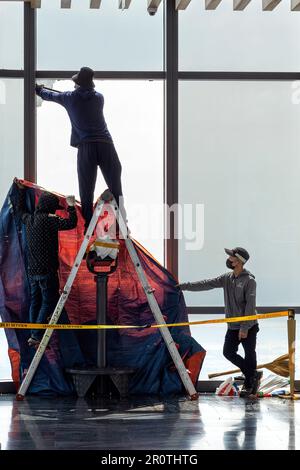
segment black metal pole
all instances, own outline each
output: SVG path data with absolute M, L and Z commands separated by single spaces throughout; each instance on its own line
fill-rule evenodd
M 96 315 L 97 325 L 106 324 L 107 295 L 107 275 L 97 275 L 95 277 L 97 289 L 96 296 Z M 97 332 L 97 368 L 106 368 L 106 331 L 104 328 L 103 330 L 99 329 Z
M 24 178 L 35 183 L 36 181 L 36 108 L 35 85 L 36 63 L 36 16 L 35 9 L 31 7 L 30 2 L 24 2 Z
M 178 13 L 176 9 L 174 0 L 166 0 L 165 41 L 165 67 L 166 71 L 165 94 L 165 162 L 164 181 L 165 191 L 164 202 L 170 207 L 178 203 Z M 167 236 L 165 240 L 165 261 L 167 269 L 175 276 L 178 277 L 178 240 L 175 235 L 177 231 L 176 228 L 177 221 L 172 214 L 171 219 L 166 218 L 166 232 Z

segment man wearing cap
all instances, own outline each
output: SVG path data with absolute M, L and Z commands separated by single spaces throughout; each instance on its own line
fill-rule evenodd
M 123 204 L 121 180 L 121 165 L 111 136 L 108 130 L 103 113 L 104 101 L 103 95 L 95 91 L 95 85 L 93 79 L 94 75 L 94 71 L 88 67 L 82 67 L 78 73 L 71 78 L 75 84 L 75 90 L 66 92 L 57 92 L 46 89 L 41 85 L 36 85 L 36 92 L 42 99 L 55 102 L 63 106 L 66 110 L 68 114 L 72 125 L 71 142 L 71 146 L 78 148 L 77 161 L 77 168 L 79 184 L 79 189 L 82 207 L 82 213 L 85 220 L 85 228 L 87 228 L 92 217 L 93 209 L 94 193 L 97 175 L 97 168 L 99 166 L 108 187 L 113 194 L 119 204 L 123 216 L 126 220 L 126 214 Z
M 225 308 L 225 314 L 227 318 L 256 315 L 256 283 L 254 275 L 243 267 L 250 257 L 248 252 L 244 248 L 238 247 L 233 249 L 224 249 L 229 256 L 226 262 L 226 266 L 232 271 L 224 274 L 216 278 L 190 283 L 182 283 L 177 286 L 183 290 L 194 291 L 201 291 L 210 290 L 216 288 L 223 288 L 224 292 Z M 228 329 L 225 338 L 223 350 L 224 356 L 241 370 L 245 377 L 244 384 L 240 394 L 241 397 L 246 397 L 252 394 L 256 395 L 261 374 L 256 371 L 256 337 L 259 330 L 258 324 L 256 320 L 228 323 Z M 244 358 L 237 353 L 240 342 L 242 344 L 245 354 Z

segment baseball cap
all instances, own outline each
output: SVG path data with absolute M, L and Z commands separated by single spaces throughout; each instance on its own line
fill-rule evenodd
M 250 256 L 247 250 L 243 248 L 239 247 L 237 247 L 233 249 L 228 249 L 226 248 L 224 249 L 226 253 L 230 256 L 236 257 L 241 261 L 244 263 L 245 263 L 249 260 Z

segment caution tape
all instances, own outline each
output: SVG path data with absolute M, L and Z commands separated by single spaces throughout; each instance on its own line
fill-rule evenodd
M 56 329 L 60 330 L 60 329 L 64 330 L 68 329 L 72 330 L 76 329 L 116 329 L 133 328 L 137 329 L 138 328 L 145 328 L 149 326 L 147 325 L 138 326 L 134 325 L 89 325 L 67 324 L 47 324 L 25 323 L 20 323 L 4 322 L 0 324 L 0 328 L 23 329 Z
M 118 242 L 113 242 L 95 241 L 92 245 L 92 246 L 103 247 L 111 248 L 115 249 L 119 249 L 120 245 Z
M 264 319 L 280 317 L 284 317 L 289 315 L 289 311 L 282 311 L 278 312 L 264 314 L 260 314 L 249 316 L 233 317 L 229 318 L 217 319 L 203 320 L 191 322 L 186 322 L 169 324 L 159 325 L 152 325 L 150 326 L 158 328 L 166 326 L 168 327 L 179 326 L 197 325 L 202 324 L 225 323 L 233 323 L 238 322 L 251 321 L 257 319 Z
M 67 324 L 45 324 L 10 322 L 0 322 L 0 328 L 17 329 L 54 329 L 63 330 L 68 329 L 72 330 L 83 329 L 127 329 L 129 328 L 134 329 L 157 328 L 174 327 L 196 325 L 222 323 L 231 323 L 249 321 L 260 319 L 265 319 L 281 317 L 285 317 L 289 315 L 289 311 L 282 311 L 278 312 L 246 316 L 218 319 L 203 320 L 190 322 L 156 324 L 138 325 L 89 325 Z

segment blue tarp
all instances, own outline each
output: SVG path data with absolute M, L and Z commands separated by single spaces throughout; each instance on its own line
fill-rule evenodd
M 130 393 L 135 394 L 181 393 L 182 384 L 158 329 L 125 329 L 119 330 L 107 330 L 107 365 L 117 367 L 130 367 L 136 370 L 130 380 Z M 29 285 L 26 273 L 26 243 L 24 229 L 13 208 L 17 197 L 17 187 L 13 184 L 4 203 L 0 216 L 0 313 L 2 321 L 28 322 L 30 299 Z M 91 330 L 69 331 L 54 332 L 29 389 L 29 393 L 66 395 L 74 392 L 72 380 L 65 372 L 65 367 L 88 366 L 96 365 L 96 332 Z M 155 322 L 123 240 L 121 245 L 116 272 L 109 277 L 108 288 L 108 314 L 107 323 L 126 325 L 143 325 Z M 177 280 L 144 249 L 134 241 L 137 252 L 150 284 L 155 290 L 155 295 L 167 323 L 183 322 L 188 321 L 185 303 L 182 293 L 175 287 Z M 88 270 L 83 260 L 66 305 L 66 310 L 60 320 L 61 323 L 94 324 L 96 316 L 96 294 L 94 277 Z M 21 380 L 27 370 L 35 351 L 26 344 L 31 330 L 15 330 L 7 329 L 6 334 L 15 383 Z M 71 231 L 61 233 L 59 237 L 60 284 L 63 288 L 83 238 L 83 221 L 79 204 L 77 204 L 78 222 L 77 228 Z M 193 381 L 197 380 L 206 351 L 192 338 L 188 327 L 172 327 L 170 331 L 189 370 Z M 41 191 L 39 187 L 26 181 L 26 204 L 29 211 L 33 211 Z M 60 204 L 66 206 L 65 197 L 60 195 Z

